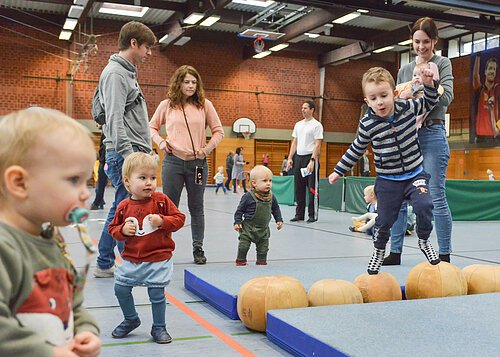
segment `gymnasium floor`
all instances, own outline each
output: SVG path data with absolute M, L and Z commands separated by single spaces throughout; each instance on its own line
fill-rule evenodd
M 167 328 L 174 339 L 171 344 L 159 345 L 152 342 L 149 333 L 151 325 L 151 312 L 145 288 L 134 288 L 134 294 L 142 325 L 127 338 L 119 340 L 111 337 L 110 332 L 123 319 L 113 291 L 113 279 L 96 279 L 91 275 L 96 262 L 92 264 L 85 290 L 85 304 L 100 324 L 103 345 L 102 356 L 192 356 L 199 353 L 208 356 L 235 356 L 248 352 L 258 356 L 288 356 L 289 354 L 269 341 L 264 334 L 250 331 L 243 326 L 240 321 L 230 319 L 185 289 L 183 279 L 185 268 L 194 267 L 192 261 L 189 214 L 187 214 L 186 226 L 173 235 L 177 245 L 174 255 L 175 273 L 167 291 L 170 297 L 167 308 Z M 317 261 L 360 263 L 354 274 L 363 274 L 372 251 L 371 239 L 359 233 L 351 233 L 348 228 L 352 214 L 321 210 L 319 221 L 312 224 L 301 223 L 293 224 L 288 222 L 294 214 L 294 206 L 280 206 L 286 223 L 282 231 L 277 231 L 272 222 L 270 251 L 268 256 L 270 267 L 260 267 L 262 275 L 266 275 L 266 269 L 295 261 L 298 271 L 301 264 L 309 265 Z M 205 194 L 206 231 L 204 248 L 208 261 L 207 266 L 233 267 L 237 246 L 237 234 L 232 227 L 234 211 L 239 201 L 240 194 L 215 195 L 214 188 L 208 187 Z M 454 252 L 451 259 L 460 267 L 478 263 L 489 263 L 500 264 L 500 242 L 497 231 L 499 222 L 455 222 L 453 233 Z M 81 266 L 84 261 L 84 252 L 73 228 L 63 230 L 76 264 Z M 419 258 L 423 259 L 422 253 L 417 249 L 415 236 L 406 237 L 403 265 L 408 264 L 409 268 Z M 94 239 L 99 238 L 107 211 L 92 211 L 88 227 L 89 232 Z M 105 199 L 108 209 L 112 201 L 113 188 L 107 187 Z M 180 210 L 187 213 L 185 191 L 181 200 Z M 255 251 L 251 249 L 249 257 L 253 266 L 255 259 Z M 437 247 L 434 234 L 431 241 Z

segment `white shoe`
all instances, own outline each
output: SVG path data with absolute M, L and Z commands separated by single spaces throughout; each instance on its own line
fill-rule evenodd
M 93 274 L 95 278 L 113 278 L 114 276 L 115 266 L 111 266 L 113 267 L 106 269 L 102 269 L 98 267 L 96 267 Z

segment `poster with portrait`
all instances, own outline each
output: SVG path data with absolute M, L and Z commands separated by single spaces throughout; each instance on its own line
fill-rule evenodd
M 486 147 L 500 146 L 500 119 L 499 115 L 500 85 L 500 77 L 498 69 L 498 64 L 500 61 L 500 48 L 495 48 L 490 50 L 479 52 L 471 55 L 471 76 L 470 80 L 471 86 L 470 119 L 470 123 L 469 127 L 470 133 L 470 143 L 476 143 Z

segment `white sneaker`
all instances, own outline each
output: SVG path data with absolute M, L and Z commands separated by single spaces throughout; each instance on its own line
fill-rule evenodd
M 98 267 L 96 267 L 93 274 L 95 278 L 113 278 L 114 276 L 115 266 L 111 266 L 113 267 L 106 269 L 102 269 Z

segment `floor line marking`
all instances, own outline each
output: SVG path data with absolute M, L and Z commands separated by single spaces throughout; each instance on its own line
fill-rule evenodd
M 109 343 L 103 344 L 100 346 L 105 347 L 112 347 L 130 345 L 145 344 L 152 343 L 156 343 L 152 340 L 142 340 L 140 341 L 131 341 L 127 342 Z M 194 336 L 190 337 L 174 338 L 172 340 L 173 342 L 177 341 L 187 341 L 194 340 L 207 339 L 211 339 L 215 336 L 211 336 L 207 335 L 208 336 Z
M 255 357 L 255 355 L 240 344 L 228 335 L 223 332 L 211 324 L 196 313 L 179 300 L 173 296 L 166 292 L 165 295 L 169 301 L 194 320 L 224 342 L 227 345 L 232 348 L 243 356 L 251 357 L 251 356 Z

